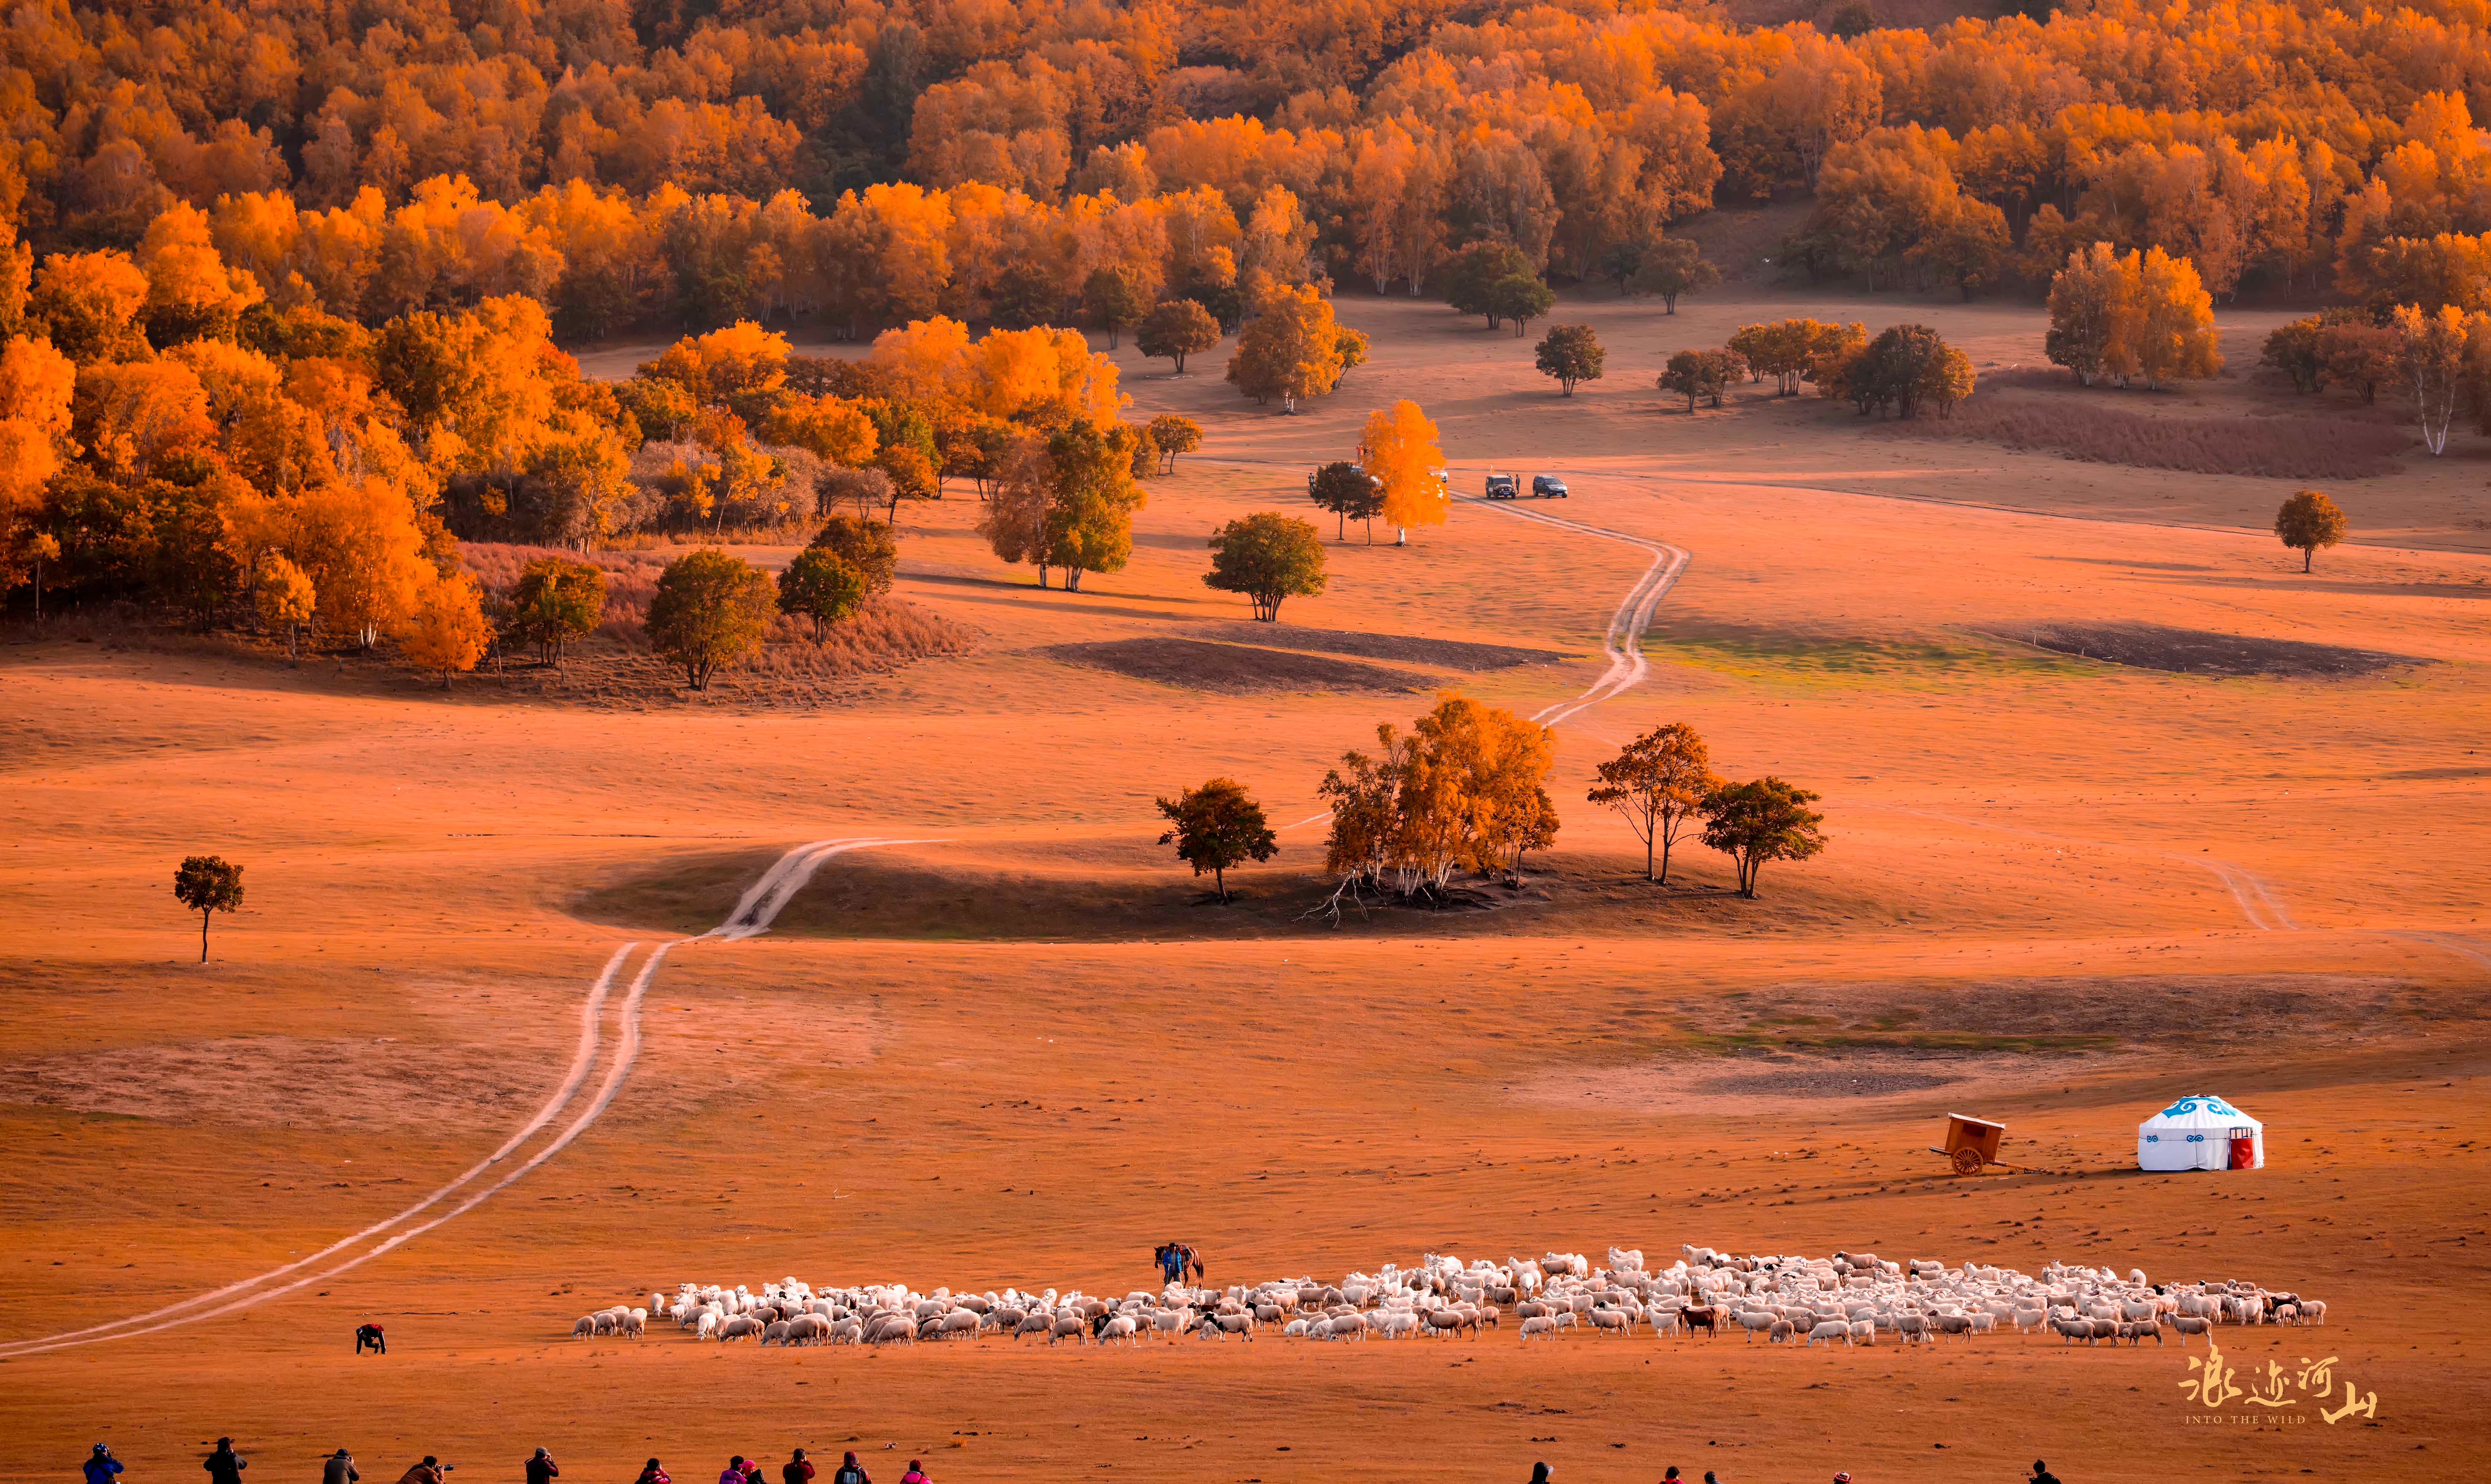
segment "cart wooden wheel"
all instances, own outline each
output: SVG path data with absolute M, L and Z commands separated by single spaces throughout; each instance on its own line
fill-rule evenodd
M 1979 1174 L 1985 1162 L 1978 1150 L 1969 1148 L 1953 1150 L 1951 1157 L 1952 1170 L 1959 1176 L 1968 1176 Z

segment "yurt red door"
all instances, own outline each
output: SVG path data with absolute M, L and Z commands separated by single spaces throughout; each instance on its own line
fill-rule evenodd
M 2229 1168 L 2233 1170 L 2248 1170 L 2255 1167 L 2255 1141 L 2253 1129 L 2245 1127 L 2235 1127 L 2230 1130 L 2229 1145 Z

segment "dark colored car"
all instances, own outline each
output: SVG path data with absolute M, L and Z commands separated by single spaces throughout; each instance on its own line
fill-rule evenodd
M 1568 486 L 1558 477 L 1542 474 L 1534 476 L 1532 482 L 1532 492 L 1535 497 L 1547 498 L 1568 498 Z

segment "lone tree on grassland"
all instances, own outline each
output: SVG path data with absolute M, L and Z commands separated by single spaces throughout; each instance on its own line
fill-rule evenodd
M 1588 800 L 1617 809 L 1647 846 L 1647 878 L 1654 879 L 1655 846 L 1658 857 L 1657 882 L 1665 887 L 1671 848 L 1685 823 L 1695 815 L 1707 797 L 1723 782 L 1709 767 L 1709 750 L 1700 736 L 1685 722 L 1660 726 L 1626 744 L 1615 759 L 1596 766 L 1600 783 L 1588 793 Z
M 1537 369 L 1560 382 L 1563 395 L 1571 397 L 1578 383 L 1602 378 L 1605 354 L 1590 325 L 1555 325 L 1536 349 Z
M 1145 357 L 1172 359 L 1176 374 L 1184 374 L 1187 356 L 1215 349 L 1221 337 L 1219 323 L 1202 305 L 1190 299 L 1177 299 L 1158 304 L 1143 318 L 1136 334 L 1136 347 Z
M 201 963 L 207 962 L 209 922 L 215 911 L 236 912 L 243 902 L 242 868 L 215 856 L 193 856 L 185 858 L 177 872 L 173 892 L 186 907 L 202 913 Z
M 715 669 L 759 650 L 772 608 L 773 587 L 770 575 L 741 559 L 714 548 L 695 551 L 676 560 L 660 573 L 644 626 L 654 648 L 682 668 L 690 688 L 704 691 Z
M 1458 865 L 1516 882 L 1523 854 L 1552 845 L 1560 823 L 1543 785 L 1554 757 L 1554 733 L 1542 725 L 1456 694 L 1449 694 L 1406 735 L 1388 723 L 1376 728 L 1380 753 L 1347 752 L 1316 790 L 1333 810 L 1325 868 L 1339 884 L 1332 897 L 1308 916 L 1331 913 L 1370 886 L 1409 901 L 1445 901 L 1451 874 Z
M 2274 520 L 2274 531 L 2283 544 L 2304 553 L 2304 572 L 2311 571 L 2314 550 L 2341 543 L 2350 526 L 2346 515 L 2326 493 L 2313 489 L 2297 490 L 2279 509 Z
M 1371 411 L 1364 425 L 1363 469 L 1374 479 L 1381 493 L 1384 516 L 1396 526 L 1396 545 L 1406 545 L 1409 527 L 1446 524 L 1451 503 L 1444 473 L 1445 461 L 1436 425 L 1416 402 L 1400 398 L 1391 408 Z
M 1819 794 L 1795 787 L 1773 775 L 1760 779 L 1716 787 L 1707 795 L 1698 809 L 1705 821 L 1703 839 L 1706 846 L 1731 856 L 1737 868 L 1739 894 L 1751 899 L 1756 896 L 1756 880 L 1762 863 L 1773 859 L 1804 859 L 1821 852 L 1828 842 L 1819 829 L 1825 816 L 1805 806 L 1818 801 Z
M 1202 580 L 1213 589 L 1248 594 L 1256 621 L 1275 623 L 1277 610 L 1284 597 L 1320 594 L 1325 586 L 1325 560 L 1318 532 L 1309 522 L 1266 510 L 1230 522 L 1210 538 L 1214 566 Z
M 1194 789 L 1184 790 L 1176 800 L 1157 799 L 1157 807 L 1172 824 L 1158 843 L 1175 845 L 1178 858 L 1191 865 L 1196 876 L 1208 871 L 1214 874 L 1218 900 L 1224 905 L 1230 899 L 1224 886 L 1224 872 L 1248 860 L 1265 861 L 1276 854 L 1276 841 L 1260 805 L 1233 779 L 1218 776 Z

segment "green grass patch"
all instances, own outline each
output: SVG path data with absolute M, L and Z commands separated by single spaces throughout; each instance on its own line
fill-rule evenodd
M 2106 1033 L 2034 1033 L 1940 1032 L 1774 1030 L 1758 1029 L 1741 1032 L 1690 1032 L 1683 1044 L 1688 1049 L 1726 1055 L 1747 1050 L 1813 1051 L 1926 1051 L 2025 1054 L 2116 1049 L 2123 1043 L 2119 1036 Z
M 2075 677 L 2088 672 L 2082 661 L 2053 655 L 1962 642 L 1854 639 L 1760 632 L 1653 637 L 1647 641 L 1646 652 L 1656 661 L 1767 683 L 1808 684 L 1954 683 L 1977 679 Z

